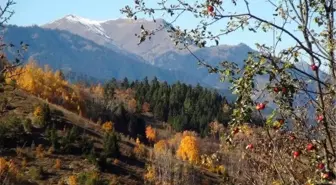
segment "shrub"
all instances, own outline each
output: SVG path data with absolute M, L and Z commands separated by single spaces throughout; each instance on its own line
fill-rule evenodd
M 107 181 L 100 177 L 100 175 L 96 172 L 84 172 L 79 174 L 77 180 L 78 178 L 78 184 L 89 185 L 108 185 L 108 181 Z
M 103 147 L 104 155 L 105 153 L 106 157 L 118 157 L 120 153 L 119 148 L 117 134 L 116 136 L 115 132 L 110 132 L 112 133 L 108 133 L 104 136 Z
M 51 146 L 56 150 L 60 149 L 59 148 L 59 138 L 56 130 L 54 124 L 53 126 L 50 130 L 48 126 L 47 129 L 45 131 L 45 135 L 46 139 L 50 142 Z
M 111 132 L 112 132 L 114 128 L 113 127 L 114 124 L 110 121 L 107 122 L 105 122 L 102 126 L 102 130 L 103 128 L 104 132 L 108 132 L 106 133 Z
M 44 127 L 48 124 L 50 123 L 51 119 L 51 115 L 49 106 L 47 104 L 43 104 L 42 106 L 40 105 L 36 107 L 33 113 L 33 124 L 38 127 Z
M 23 123 L 23 125 L 25 132 L 30 133 L 32 128 L 32 120 L 30 118 L 26 118 Z
M 44 172 L 42 167 L 31 167 L 28 172 L 29 179 L 30 178 L 34 180 L 42 180 L 44 176 Z
M 24 140 L 23 135 L 24 137 L 24 129 L 21 123 L 21 119 L 18 119 L 20 118 L 14 116 L 10 116 L 7 120 L 0 122 L 0 148 L 3 147 L 4 147 L 5 142 L 9 140 L 11 142 L 6 142 L 11 144 L 14 142 L 22 143 Z
M 70 131 L 67 131 L 64 137 L 62 137 L 60 142 L 61 144 L 62 151 L 68 153 L 72 151 L 73 145 L 76 141 L 77 138 L 79 138 L 79 131 L 77 127 L 72 127 Z

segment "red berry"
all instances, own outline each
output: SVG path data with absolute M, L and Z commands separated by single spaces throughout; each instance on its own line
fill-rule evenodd
M 295 151 L 293 154 L 294 158 L 295 158 L 299 157 L 300 153 L 301 152 Z
M 318 122 L 324 121 L 322 120 L 324 119 L 323 115 L 318 115 L 317 118 L 316 118 Z
M 274 87 L 273 91 L 274 89 L 274 92 L 278 93 L 279 92 L 279 88 L 278 87 Z
M 265 108 L 265 104 L 263 103 L 259 103 L 258 105 L 257 103 L 256 109 L 259 110 L 263 110 Z
M 318 169 L 323 170 L 325 166 L 323 163 L 319 163 L 317 167 Z
M 322 173 L 321 176 L 323 179 L 328 179 L 329 177 L 329 173 Z
M 311 143 L 310 142 L 307 146 L 307 150 L 310 151 L 314 149 L 314 145 Z
M 239 128 L 235 128 L 233 131 L 233 134 L 237 134 L 239 132 Z
M 246 149 L 253 149 L 253 144 L 248 144 L 246 147 Z
M 215 11 L 214 10 L 214 7 L 210 5 L 208 7 L 208 11 L 211 12 Z
M 313 65 L 312 63 L 311 68 L 313 71 L 317 71 L 318 69 L 318 68 L 314 63 Z

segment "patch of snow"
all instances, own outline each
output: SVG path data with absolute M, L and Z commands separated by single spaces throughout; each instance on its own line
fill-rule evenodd
M 73 15 L 68 15 L 64 18 L 67 20 L 71 22 L 76 22 L 81 24 L 85 26 L 90 30 L 109 39 L 112 39 L 107 35 L 105 33 L 105 31 L 101 25 L 103 23 L 107 21 L 100 21 L 92 20 L 85 18 Z

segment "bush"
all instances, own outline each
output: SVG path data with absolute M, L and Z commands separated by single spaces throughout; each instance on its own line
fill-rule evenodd
M 70 131 L 68 130 L 63 138 L 62 137 L 60 142 L 61 144 L 62 151 L 67 153 L 72 151 L 73 147 L 73 145 L 76 141 L 77 138 L 79 138 L 79 132 L 77 127 L 72 127 Z
M 45 135 L 46 139 L 50 142 L 51 146 L 56 150 L 60 149 L 59 148 L 59 135 L 58 137 L 57 132 L 54 125 L 53 126 L 50 130 L 48 126 L 47 129 L 45 131 Z
M 79 174 L 77 180 L 78 178 L 78 184 L 83 185 L 107 185 L 109 184 L 108 181 L 105 180 L 100 177 L 98 173 L 94 172 L 84 172 Z
M 104 154 L 108 157 L 118 157 L 120 153 L 119 148 L 117 134 L 116 136 L 115 132 L 111 132 L 113 133 L 109 133 L 105 134 L 103 144 L 103 148 Z
M 23 125 L 25 132 L 30 133 L 32 128 L 32 120 L 29 118 L 28 118 L 24 120 Z
M 79 146 L 81 147 L 81 151 L 83 155 L 87 155 L 90 154 L 91 151 L 94 147 L 94 142 L 90 139 L 86 138 L 88 137 L 82 136 L 79 141 Z
M 42 180 L 44 176 L 44 172 L 42 167 L 31 167 L 28 172 L 28 174 L 29 178 L 30 178 L 36 181 L 37 180 Z
M 40 106 L 40 105 L 35 108 L 33 115 L 34 115 L 33 120 L 33 124 L 38 127 L 44 127 L 50 123 L 51 121 L 51 115 L 49 106 L 47 104 L 43 104 L 43 106 Z
M 13 144 L 16 142 L 21 143 L 24 141 L 23 135 L 24 137 L 24 129 L 21 121 L 18 117 L 12 116 L 8 118 L 7 119 L 7 120 L 0 122 L 0 147 L 4 147 L 5 142 L 6 143 Z M 6 142 L 6 141 L 10 141 L 11 142 Z

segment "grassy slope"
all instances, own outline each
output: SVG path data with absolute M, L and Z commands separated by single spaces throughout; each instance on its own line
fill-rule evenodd
M 61 120 L 57 126 L 60 133 L 64 126 L 68 128 L 75 125 L 82 129 L 96 141 L 96 146 L 101 149 L 102 137 L 103 134 L 99 126 L 93 122 L 65 109 L 61 107 L 47 102 L 37 97 L 28 94 L 20 90 L 10 91 L 7 86 L 7 89 L 3 95 L 8 99 L 10 103 L 9 110 L 4 113 L 0 118 L 0 119 L 4 119 L 8 116 L 14 114 L 22 118 L 25 118 L 34 111 L 34 106 L 43 103 L 48 103 L 55 119 Z M 39 184 L 57 184 L 57 181 L 62 177 L 66 177 L 83 171 L 83 169 L 88 171 L 94 169 L 94 165 L 90 164 L 84 157 L 73 155 L 61 155 L 51 154 L 42 159 L 29 161 L 25 171 L 26 173 L 28 168 L 33 166 L 36 167 L 43 166 L 44 169 L 47 169 L 47 178 L 39 181 Z M 130 140 L 125 137 L 121 137 L 120 148 L 122 155 L 118 160 L 116 164 L 114 161 L 112 167 L 106 172 L 102 173 L 102 176 L 108 179 L 118 179 L 119 184 L 143 184 L 143 175 L 145 172 L 145 161 L 135 159 L 130 156 L 135 145 L 134 141 Z M 162 129 L 157 128 L 161 134 L 162 138 L 169 137 L 168 135 L 173 134 L 172 132 L 167 133 L 167 130 L 162 128 L 162 125 L 157 123 L 154 119 L 144 115 L 146 122 L 161 128 Z M 199 169 L 205 178 L 210 180 L 211 184 L 217 184 L 219 176 L 204 169 Z M 62 170 L 55 170 L 53 167 L 57 158 L 62 160 Z M 17 156 L 13 159 L 19 164 L 21 164 L 22 158 Z M 32 153 L 29 146 L 24 148 L 26 153 Z
M 44 169 L 47 169 L 47 178 L 38 182 L 40 184 L 57 184 L 57 182 L 61 176 L 66 177 L 74 173 L 78 173 L 83 171 L 83 169 L 87 170 L 91 170 L 95 167 L 87 161 L 84 157 L 73 155 L 47 155 L 45 158 L 36 160 L 28 161 L 27 168 L 34 166 L 36 167 L 43 166 Z M 116 174 L 121 184 L 142 184 L 142 179 L 144 172 L 144 161 L 135 160 L 127 156 L 133 148 L 134 144 L 123 139 L 120 144 L 122 155 L 118 160 L 118 163 L 113 165 L 111 170 L 101 174 L 108 179 L 115 178 L 113 174 Z M 47 102 L 39 98 L 29 95 L 21 90 L 9 91 L 7 86 L 7 90 L 0 96 L 5 97 L 9 100 L 9 109 L 5 113 L 1 115 L 0 119 L 5 119 L 12 114 L 25 119 L 34 110 L 34 106 L 43 103 L 47 103 Z M 60 119 L 64 125 L 56 125 L 61 131 L 62 126 L 70 127 L 74 125 L 78 126 L 83 129 L 85 129 L 85 133 L 89 135 L 97 141 L 97 146 L 101 145 L 102 133 L 94 123 L 69 111 L 68 111 L 57 105 L 49 104 L 51 110 L 54 114 L 58 112 L 57 119 Z M 17 164 L 21 164 L 22 158 L 17 156 L 11 155 L 15 152 L 10 152 L 5 156 L 17 162 Z M 63 168 L 60 170 L 56 170 L 51 167 L 55 164 L 55 158 L 61 159 Z M 24 153 L 32 153 L 29 147 L 23 147 Z

